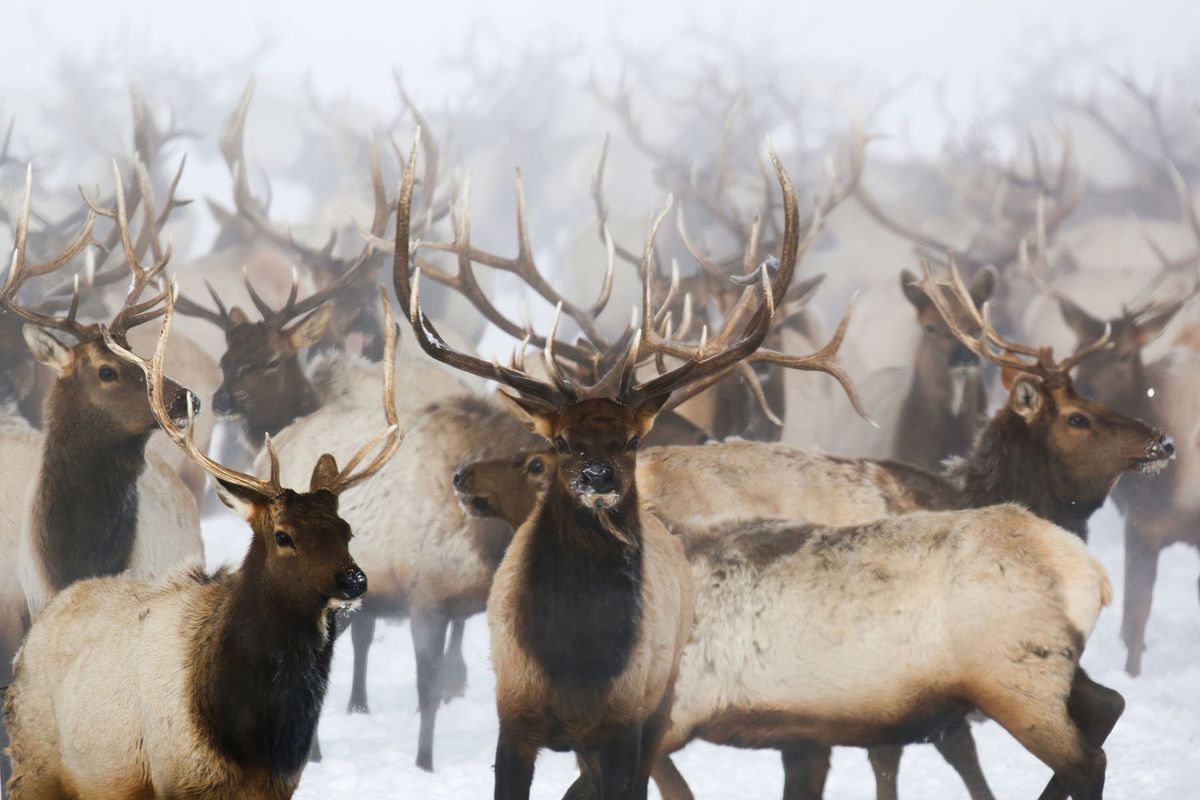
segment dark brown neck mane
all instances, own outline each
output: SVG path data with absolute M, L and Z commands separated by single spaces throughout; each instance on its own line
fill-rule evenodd
M 579 507 L 575 498 L 555 479 L 529 523 L 533 526 L 531 546 L 524 564 L 524 594 L 521 600 L 519 635 L 523 643 L 552 680 L 585 689 L 599 689 L 624 671 L 638 636 L 642 614 L 642 581 L 643 541 L 636 489 L 631 486 L 618 507 L 607 513 L 606 519 Z M 614 528 L 627 542 L 613 535 Z
M 119 574 L 128 568 L 136 536 L 138 509 L 137 482 L 146 466 L 145 449 L 150 434 L 131 436 L 117 427 L 106 415 L 91 410 L 86 404 L 71 403 L 66 396 L 72 389 L 56 385 L 47 401 L 43 456 L 34 509 L 33 537 L 47 580 L 55 590 L 61 590 L 73 583 L 87 578 Z
M 335 620 L 318 597 L 304 609 L 274 589 L 265 572 L 265 544 L 256 535 L 240 570 L 215 576 L 223 596 L 199 622 L 192 645 L 196 666 L 191 676 L 192 710 L 215 749 L 239 765 L 297 778 L 306 762 L 324 698 L 332 656 Z

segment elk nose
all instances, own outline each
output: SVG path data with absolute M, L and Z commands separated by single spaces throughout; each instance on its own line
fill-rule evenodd
M 453 485 L 456 489 L 462 489 L 465 482 L 468 476 L 468 469 L 464 467 L 455 472 L 452 479 Z
M 191 391 L 187 391 L 187 398 L 190 404 L 191 412 L 194 416 L 200 416 L 202 409 L 202 402 L 200 397 Z
M 1163 433 L 1151 446 L 1151 456 L 1157 458 L 1170 458 L 1174 457 L 1176 450 L 1172 437 Z
M 613 471 L 610 465 L 602 464 L 591 464 L 582 469 L 582 483 L 593 491 L 601 493 L 611 491 L 613 484 Z
M 337 588 L 348 599 L 354 599 L 363 595 L 367 589 L 367 577 L 357 565 L 349 565 L 338 572 L 336 579 Z
M 213 397 L 213 407 L 215 412 L 219 414 L 227 414 L 233 410 L 232 394 L 226 388 L 222 387 L 217 390 Z
M 967 367 L 976 365 L 978 362 L 978 356 L 965 347 L 959 343 L 952 352 L 949 361 L 949 367 Z

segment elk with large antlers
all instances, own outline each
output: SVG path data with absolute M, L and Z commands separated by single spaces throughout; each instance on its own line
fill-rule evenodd
M 28 181 L 12 264 L 0 295 L 5 310 L 26 320 L 25 337 L 35 358 L 56 371 L 58 378 L 46 399 L 44 451 L 36 483 L 30 489 L 19 551 L 21 582 L 31 613 L 36 615 L 55 594 L 79 579 L 128 571 L 139 577 L 158 576 L 181 560 L 201 554 L 198 514 L 193 500 L 173 472 L 158 466 L 147 469 L 146 444 L 159 425 L 144 397 L 141 373 L 122 362 L 104 340 L 101 324 L 78 322 L 78 291 L 63 315 L 31 310 L 15 299 L 23 282 L 61 267 L 87 246 L 96 215 L 114 218 L 132 277 L 126 301 L 106 328 L 124 346 L 128 330 L 162 314 L 163 292 L 145 296 L 158 281 L 170 255 L 169 247 L 153 264 L 143 265 L 129 230 L 124 192 L 114 163 L 117 191 L 115 209 L 102 208 L 89 201 L 89 213 L 78 236 L 58 257 L 41 264 L 27 264 L 24 254 L 31 199 Z M 198 401 L 188 390 L 169 382 L 171 411 L 180 419 Z M 74 337 L 75 345 L 64 345 L 51 330 Z
M 384 407 L 389 426 L 365 445 L 340 469 L 328 454 L 314 465 L 307 493 L 283 487 L 274 457 L 269 480 L 233 471 L 207 457 L 175 422 L 162 369 L 172 313 L 170 297 L 154 359 L 139 360 L 108 333 L 106 345 L 146 377 L 152 414 L 169 436 L 212 476 L 223 501 L 242 515 L 254 533 L 241 569 L 207 574 L 193 567 L 157 584 L 107 579 L 84 581 L 57 598 L 34 624 L 16 664 L 16 678 L 7 695 L 4 714 L 11 733 L 14 773 L 10 786 L 14 800 L 64 796 L 198 796 L 221 798 L 291 798 L 305 764 L 325 692 L 332 655 L 335 609 L 355 604 L 367 589 L 367 578 L 348 552 L 352 529 L 338 514 L 339 496 L 377 472 L 400 446 L 401 435 L 392 401 L 395 329 L 386 310 Z
M 805 360 L 759 350 L 775 317 L 776 300 L 787 292 L 802 245 L 796 199 L 785 171 L 772 154 L 783 195 L 785 227 L 777 273 L 761 270 L 761 297 L 755 280 L 710 342 L 703 332 L 698 346 L 682 346 L 659 333 L 648 277 L 639 322 L 616 343 L 589 342 L 603 368 L 589 381 L 565 374 L 557 361 L 554 323 L 544 338 L 543 363 L 548 379 L 526 372 L 519 357 L 510 368 L 450 349 L 420 309 L 417 277 L 410 284 L 407 212 L 415 163 L 415 149 L 400 194 L 394 273 L 397 296 L 407 309 L 419 344 L 432 357 L 465 372 L 501 383 L 504 402 L 532 431 L 552 443 L 559 455 L 553 480 L 532 516 L 516 533 L 497 572 L 487 603 L 501 727 L 496 756 L 496 798 L 528 798 L 535 758 L 542 747 L 570 749 L 597 762 L 601 798 L 642 797 L 669 717 L 675 670 L 691 619 L 691 584 L 682 552 L 657 519 L 642 508 L 634 475 L 638 451 L 657 414 L 671 401 L 706 388 L 747 359 L 775 360 L 806 368 L 831 370 L 829 353 Z M 642 256 L 642 275 L 647 276 L 654 259 L 654 238 L 669 205 L 653 223 Z M 461 259 L 471 256 L 465 222 L 461 218 L 454 247 Z M 639 380 L 636 369 L 644 356 L 654 356 L 659 375 Z M 681 365 L 668 369 L 665 357 L 681 359 Z

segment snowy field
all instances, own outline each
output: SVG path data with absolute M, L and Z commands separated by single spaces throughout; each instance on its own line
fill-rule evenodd
M 497 728 L 485 621 L 481 615 L 468 622 L 465 646 L 470 682 L 466 696 L 444 707 L 438 717 L 434 775 L 414 767 L 418 722 L 412 645 L 407 623 L 379 623 L 368 671 L 371 715 L 347 715 L 352 658 L 349 638 L 339 641 L 320 731 L 325 760 L 306 769 L 297 798 L 328 800 L 344 798 L 487 798 L 492 796 L 492 762 Z M 1106 506 L 1092 520 L 1092 546 L 1109 569 L 1118 593 L 1115 605 L 1104 612 L 1083 660 L 1092 677 L 1124 694 L 1129 707 L 1106 745 L 1109 763 L 1106 797 L 1112 800 L 1193 800 L 1200 797 L 1200 600 L 1196 591 L 1200 565 L 1196 550 L 1177 546 L 1163 553 L 1142 676 L 1135 680 L 1123 673 L 1124 648 L 1119 639 L 1123 554 L 1120 521 L 1114 509 Z M 774 751 L 746 751 L 695 743 L 676 755 L 676 762 L 699 800 L 781 797 L 783 772 Z M 984 769 L 998 798 L 1036 798 L 1050 773 L 993 722 L 973 726 Z M 904 798 L 947 800 L 967 797 L 965 789 L 931 745 L 908 747 L 901 769 L 900 790 Z M 874 783 L 864 750 L 835 750 L 826 796 L 832 800 L 874 798 Z M 238 560 L 249 529 L 229 514 L 219 514 L 204 520 L 210 564 Z M 538 760 L 532 797 L 557 800 L 576 775 L 573 756 L 545 752 Z

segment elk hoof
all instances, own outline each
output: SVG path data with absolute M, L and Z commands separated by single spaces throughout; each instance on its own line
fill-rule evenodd
M 348 705 L 347 711 L 351 714 L 370 714 L 369 705 L 365 699 L 361 700 L 351 699 Z

